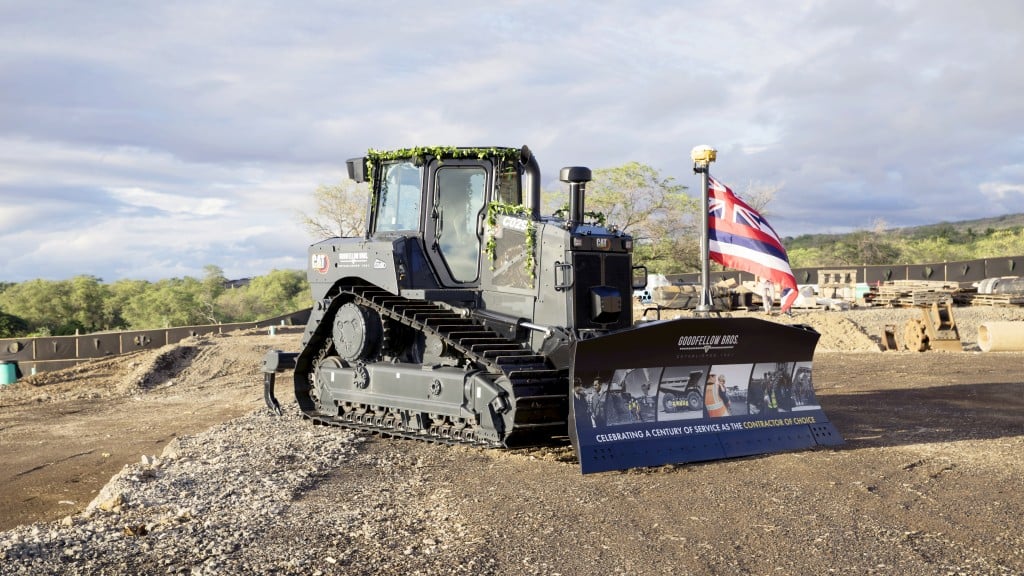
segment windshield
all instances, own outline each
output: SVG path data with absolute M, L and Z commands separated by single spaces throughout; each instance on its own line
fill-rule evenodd
M 421 194 L 421 168 L 416 167 L 410 160 L 385 164 L 377 204 L 375 232 L 400 231 L 413 231 L 419 229 Z

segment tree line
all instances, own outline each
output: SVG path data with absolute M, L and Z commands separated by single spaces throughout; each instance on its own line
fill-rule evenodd
M 886 229 L 884 223 L 879 222 L 870 230 L 859 230 L 845 234 L 809 235 L 783 239 L 793 268 L 806 268 L 842 266 L 906 264 L 919 264 L 1013 256 L 1024 254 L 1024 227 L 1015 224 L 1005 228 L 987 227 L 981 231 L 968 227 L 962 229 L 954 224 L 946 223 L 911 229 Z
M 155 282 L 139 280 L 120 280 L 109 284 L 94 276 L 86 275 L 55 281 L 39 279 L 16 283 L 0 283 L 0 338 L 67 335 L 116 330 L 136 330 L 219 323 L 251 322 L 292 312 L 309 306 L 309 289 L 304 271 L 276 270 L 235 287 L 227 281 L 220 267 L 207 265 L 202 278 L 189 277 L 166 279 Z

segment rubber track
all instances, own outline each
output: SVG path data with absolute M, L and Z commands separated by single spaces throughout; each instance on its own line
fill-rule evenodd
M 511 382 L 516 410 L 514 425 L 499 443 L 477 438 L 471 425 L 435 425 L 426 430 L 404 428 L 393 415 L 383 416 L 368 412 L 347 412 L 338 417 L 306 412 L 307 417 L 319 424 L 359 429 L 387 435 L 448 444 L 465 444 L 495 447 L 521 446 L 547 443 L 553 436 L 564 436 L 567 432 L 569 390 L 567 373 L 552 368 L 544 355 L 537 354 L 520 343 L 503 337 L 471 318 L 464 317 L 437 304 L 422 300 L 411 300 L 374 287 L 353 287 L 336 296 L 373 310 L 383 318 L 390 318 L 423 333 L 443 340 L 447 346 L 459 352 L 476 369 L 481 369 L 497 378 L 503 375 Z

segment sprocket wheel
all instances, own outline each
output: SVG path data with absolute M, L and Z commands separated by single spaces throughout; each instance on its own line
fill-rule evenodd
M 333 320 L 332 335 L 338 355 L 343 359 L 350 362 L 372 359 L 378 352 L 382 343 L 383 329 L 381 317 L 374 311 L 351 302 L 343 305 L 338 309 Z

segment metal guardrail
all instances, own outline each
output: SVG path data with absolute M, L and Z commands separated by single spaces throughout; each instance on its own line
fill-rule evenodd
M 191 337 L 257 328 L 269 328 L 273 326 L 303 325 L 307 323 L 311 309 L 305 309 L 293 313 L 254 322 L 189 326 L 162 329 L 97 333 L 69 336 L 0 339 L 0 363 L 14 364 L 17 377 L 36 372 L 55 370 L 72 366 L 96 358 L 124 354 L 141 350 L 156 349 Z

